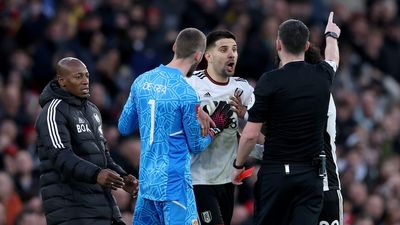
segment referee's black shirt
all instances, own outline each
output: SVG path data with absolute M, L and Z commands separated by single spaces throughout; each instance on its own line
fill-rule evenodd
M 254 93 L 256 98 L 255 103 L 249 111 L 249 122 L 266 123 L 266 134 L 263 161 L 269 163 L 291 163 L 295 162 L 308 163 L 323 149 L 324 141 L 324 132 L 327 119 L 327 113 L 330 95 L 330 90 L 334 75 L 334 71 L 331 65 L 324 61 L 317 64 L 309 64 L 303 61 L 297 61 L 288 63 L 279 69 L 263 74 L 256 85 Z

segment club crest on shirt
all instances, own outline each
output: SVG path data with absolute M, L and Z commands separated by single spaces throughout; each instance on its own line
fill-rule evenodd
M 212 216 L 210 211 L 205 211 L 201 213 L 202 218 L 205 223 L 210 223 L 212 220 Z
M 100 123 L 100 118 L 98 114 L 96 113 L 94 113 L 94 117 L 97 122 Z
M 234 96 L 241 97 L 243 93 L 243 89 L 239 88 L 236 88 L 234 92 Z

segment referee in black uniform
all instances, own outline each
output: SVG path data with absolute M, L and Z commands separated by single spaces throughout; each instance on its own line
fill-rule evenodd
M 304 62 L 304 54 L 309 46 L 309 29 L 300 21 L 291 19 L 284 22 L 279 26 L 276 49 L 282 62 L 281 68 L 264 74 L 257 83 L 254 93 L 256 98 L 253 106 L 249 111 L 249 119 L 244 129 L 240 140 L 237 158 L 234 162 L 234 169 L 232 179 L 234 184 L 239 184 L 236 178 L 243 170 L 243 165 L 256 142 L 262 125 L 265 121 L 267 129 L 264 154 L 255 189 L 254 224 L 283 225 L 316 225 L 321 211 L 323 192 L 322 174 L 319 157 L 324 149 L 324 133 L 330 96 L 330 89 L 339 60 L 339 52 L 337 42 L 340 32 L 339 27 L 333 23 L 333 14 L 331 11 L 325 31 L 326 38 L 325 61 L 314 65 Z

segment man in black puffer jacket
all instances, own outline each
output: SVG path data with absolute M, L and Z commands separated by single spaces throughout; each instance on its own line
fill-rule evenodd
M 121 188 L 136 197 L 138 184 L 137 179 L 127 173 L 113 161 L 106 146 L 106 141 L 103 135 L 101 115 L 97 107 L 87 99 L 89 95 L 89 74 L 86 67 L 79 59 L 68 57 L 60 60 L 57 64 L 57 79 L 50 82 L 43 91 L 39 101 L 43 109 L 36 122 L 36 130 L 38 135 L 37 146 L 39 153 L 41 178 L 40 176 L 41 193 L 45 215 L 48 225 L 70 225 L 74 224 L 85 225 L 94 224 L 99 225 L 124 224 L 121 218 L 121 214 L 111 193 L 111 189 Z

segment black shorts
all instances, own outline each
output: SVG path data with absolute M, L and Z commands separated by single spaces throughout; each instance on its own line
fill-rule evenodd
M 194 190 L 196 201 L 197 210 L 200 218 L 201 224 L 206 224 L 219 225 L 223 224 L 228 225 L 230 224 L 233 212 L 234 202 L 234 186 L 231 182 L 227 184 L 215 185 L 194 185 Z
M 260 169 L 255 189 L 254 222 L 255 225 L 305 225 L 316 225 L 320 214 L 323 198 L 323 185 L 322 178 L 318 176 L 318 168 L 307 164 L 290 164 L 286 167 L 283 165 L 269 165 L 263 164 Z
M 322 210 L 319 219 L 319 225 L 343 225 L 343 199 L 340 190 L 330 190 L 324 192 L 324 197 Z

